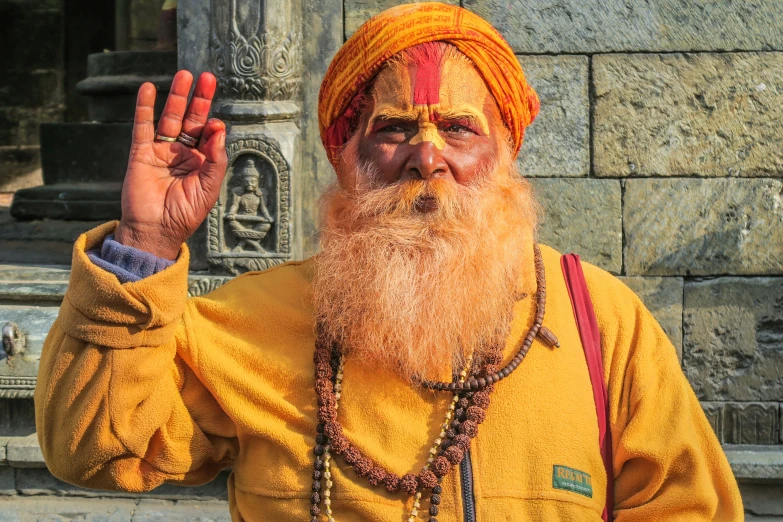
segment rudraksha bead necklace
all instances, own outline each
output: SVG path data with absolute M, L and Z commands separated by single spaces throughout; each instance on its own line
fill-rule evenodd
M 336 416 L 342 389 L 344 358 L 338 345 L 328 346 L 319 334 L 314 355 L 319 424 L 317 430 L 310 513 L 312 522 L 317 522 L 321 511 L 319 506 L 323 498 L 328 522 L 335 522 L 331 507 L 331 491 L 332 481 L 331 468 L 332 454 L 341 455 L 360 477 L 365 477 L 372 486 L 384 485 L 389 492 L 401 490 L 415 498 L 409 522 L 416 519 L 423 489 L 432 490 L 430 499 L 429 522 L 436 522 L 441 490 L 440 481 L 453 467 L 460 464 L 478 432 L 478 425 L 484 421 L 494 384 L 509 375 L 519 366 L 542 327 L 545 307 L 545 275 L 539 247 L 534 244 L 535 263 L 537 286 L 535 319 L 519 351 L 508 365 L 499 371 L 498 366 L 502 360 L 502 349 L 497 347 L 485 355 L 483 365 L 469 380 L 467 368 L 451 383 L 425 381 L 422 385 L 429 389 L 453 392 L 454 396 L 440 434 L 432 448 L 427 462 L 418 476 L 410 473 L 401 477 L 375 463 L 347 440 Z M 545 329 L 543 340 L 551 346 L 558 345 L 555 335 Z M 327 482 L 322 495 L 322 478 Z
M 449 383 L 425 380 L 420 383 L 423 387 L 434 390 L 455 392 L 482 390 L 488 386 L 496 383 L 509 376 L 521 363 L 531 346 L 533 341 L 541 330 L 544 317 L 546 296 L 545 270 L 541 254 L 538 245 L 534 243 L 535 267 L 537 285 L 536 296 L 536 314 L 534 322 L 527 334 L 519 351 L 505 367 L 484 377 L 470 379 L 465 382 L 453 382 Z M 557 340 L 549 329 L 544 329 L 542 337 L 547 344 L 560 346 Z

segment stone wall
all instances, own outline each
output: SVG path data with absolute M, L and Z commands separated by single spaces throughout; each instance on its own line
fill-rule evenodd
M 35 2 L 20 0 L 0 0 L 0 46 L 4 56 L 0 63 L 0 192 L 7 192 L 42 183 L 40 164 L 38 128 L 39 122 L 62 121 L 64 110 L 63 76 L 64 66 L 62 49 L 63 15 L 58 0 L 43 0 Z

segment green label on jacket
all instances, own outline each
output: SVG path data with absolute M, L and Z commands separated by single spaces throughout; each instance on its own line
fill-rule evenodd
M 590 475 L 584 472 L 567 467 L 558 465 L 554 465 L 553 470 L 553 488 L 558 489 L 567 490 L 592 498 L 592 485 Z

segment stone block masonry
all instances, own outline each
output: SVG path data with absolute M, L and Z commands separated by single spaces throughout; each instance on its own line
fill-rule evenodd
M 626 275 L 710 276 L 715 275 L 773 275 L 783 273 L 783 181 L 776 179 L 748 179 L 726 178 L 717 179 L 681 178 L 626 179 L 623 201 L 624 261 Z
M 783 278 L 749 278 L 728 277 L 702 281 L 690 281 L 685 284 L 683 314 L 683 367 L 699 399 L 710 401 L 758 401 L 783 402 Z M 763 415 L 771 422 L 774 415 Z
M 590 170 L 590 125 L 588 89 L 589 59 L 585 56 L 519 56 L 528 81 L 538 93 L 541 103 L 540 113 L 532 125 L 526 130 L 523 145 L 518 158 L 521 172 L 525 177 L 586 177 Z
M 600 55 L 593 58 L 594 101 L 594 163 L 596 176 L 625 177 L 650 176 L 727 176 L 772 177 L 783 175 L 783 128 L 779 123 L 783 117 L 783 53 L 732 53 Z
M 783 4 L 778 0 L 720 0 L 698 1 L 666 0 L 570 0 L 555 2 L 548 0 L 463 0 L 462 5 L 489 20 L 504 36 L 518 53 L 559 53 L 643 52 L 776 50 L 783 50 L 783 34 L 780 30 L 783 19 Z
M 577 253 L 585 260 L 613 273 L 620 273 L 622 261 L 621 189 L 619 180 L 580 179 L 568 178 L 531 178 L 534 195 L 543 208 L 544 219 L 539 232 L 539 240 L 563 253 Z

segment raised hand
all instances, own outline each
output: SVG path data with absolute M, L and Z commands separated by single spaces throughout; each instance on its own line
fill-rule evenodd
M 193 79 L 190 72 L 182 70 L 175 75 L 168 98 L 156 131 L 153 122 L 153 110 L 156 93 L 153 83 L 145 83 L 140 87 L 137 100 L 132 145 L 122 193 L 122 216 L 114 238 L 123 244 L 141 249 L 163 258 L 175 259 L 182 244 L 202 223 L 217 200 L 226 170 L 225 125 L 221 120 L 207 118 L 216 86 L 216 79 L 211 73 L 204 73 L 199 77 L 192 98 L 188 105 L 188 95 Z M 176 140 L 181 132 L 196 139 L 195 148 Z

